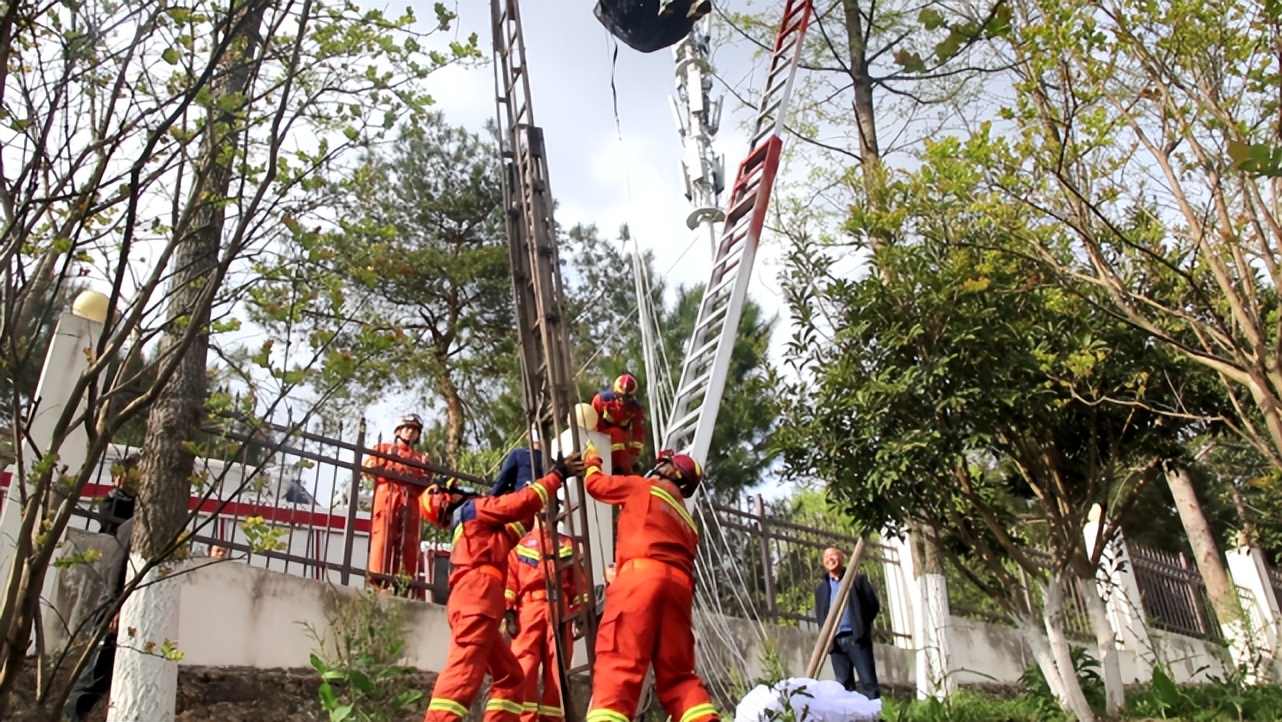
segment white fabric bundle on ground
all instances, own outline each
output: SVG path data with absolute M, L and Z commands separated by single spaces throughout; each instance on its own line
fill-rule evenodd
M 786 704 L 793 712 L 795 722 L 851 722 L 880 720 L 882 700 L 870 700 L 857 692 L 846 691 L 838 682 L 827 680 L 821 681 L 805 678 L 788 678 L 771 687 L 760 685 L 747 694 L 736 708 L 734 722 L 771 722 L 778 719 Z

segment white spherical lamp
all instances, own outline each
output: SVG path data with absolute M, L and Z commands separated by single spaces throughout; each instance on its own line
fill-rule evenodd
M 580 403 L 575 406 L 570 423 L 587 430 L 595 430 L 599 416 L 590 403 Z
M 90 290 L 86 290 L 78 295 L 73 301 L 71 310 L 74 315 L 101 324 L 107 320 L 109 301 L 108 297 L 102 293 Z

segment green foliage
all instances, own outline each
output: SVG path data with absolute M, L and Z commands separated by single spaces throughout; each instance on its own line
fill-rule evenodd
M 1103 709 L 1105 701 L 1104 681 L 1099 673 L 1100 664 L 1085 648 L 1074 646 L 1070 651 L 1075 675 L 1089 704 L 1096 710 Z M 1020 683 L 1027 692 L 1029 702 L 1037 706 L 1043 714 L 1052 715 L 1060 713 L 1059 703 L 1052 692 L 1040 667 L 1035 665 L 1025 671 L 1020 678 Z
M 883 719 L 889 722 L 1067 722 L 1071 718 L 1057 709 L 1047 710 L 1039 701 L 1027 696 L 1010 699 L 1001 698 L 963 687 L 945 701 L 932 699 L 904 703 L 886 698 L 883 703 Z
M 768 349 L 776 318 L 766 317 L 759 303 L 748 299 L 745 303 L 733 350 L 724 395 L 720 405 L 706 465 L 706 487 L 723 499 L 732 499 L 762 482 L 765 471 L 774 464 L 779 452 L 769 443 L 777 423 L 779 409 L 776 392 L 779 383 L 768 357 Z M 685 356 L 686 346 L 693 331 L 704 290 L 703 284 L 677 289 L 675 307 L 665 311 L 659 325 L 670 362 L 673 384 L 679 383 L 680 365 Z
M 59 569 L 64 569 L 85 564 L 90 564 L 102 558 L 102 553 L 99 549 L 90 548 L 84 550 L 63 555 L 53 561 L 52 566 Z
M 359 173 L 339 190 L 338 201 L 350 211 L 331 232 L 311 233 L 300 227 L 292 232 L 299 246 L 297 264 L 281 268 L 252 292 L 256 321 L 282 334 L 300 337 L 324 359 L 313 386 L 336 389 L 330 413 L 349 413 L 393 392 L 408 395 L 407 405 L 432 406 L 430 400 L 440 399 L 446 421 L 441 433 L 447 463 L 456 463 L 464 438 L 486 405 L 477 403 L 493 380 L 509 373 L 516 361 L 512 328 L 511 291 L 496 151 L 476 135 L 447 124 L 438 112 L 405 126 L 389 151 L 369 155 Z M 272 348 L 266 346 L 254 357 L 258 364 L 271 362 Z
M 241 532 L 245 537 L 251 552 L 280 551 L 286 548 L 287 529 L 272 526 L 265 521 L 263 517 L 253 516 L 245 519 L 241 526 Z
M 1194 722 L 1235 722 L 1239 720 L 1250 720 L 1254 722 L 1271 722 L 1282 719 L 1282 687 L 1275 685 L 1244 686 L 1240 680 L 1212 680 L 1210 684 L 1178 686 L 1164 669 L 1155 666 L 1151 682 L 1128 695 L 1127 716 L 1179 720 Z
M 382 598 L 373 591 L 369 591 L 341 605 L 336 615 L 329 618 L 329 630 L 323 631 L 308 626 L 307 630 L 318 646 L 310 656 L 311 665 L 322 680 L 318 693 L 321 707 L 330 721 L 389 722 L 400 719 L 422 699 L 424 692 L 406 688 L 406 678 L 415 670 L 402 664 L 405 632 L 399 604 Z

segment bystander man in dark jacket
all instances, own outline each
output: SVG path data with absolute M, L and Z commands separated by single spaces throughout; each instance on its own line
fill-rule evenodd
M 116 542 L 109 555 L 105 555 L 106 586 L 94 619 L 95 626 L 100 624 L 123 591 L 129 566 L 128 560 L 134 521 L 138 457 L 130 455 L 113 467 L 113 488 L 100 502 L 98 510 L 104 517 L 100 523 L 99 533 L 114 535 Z M 108 629 L 102 640 L 75 681 L 64 708 L 64 719 L 70 722 L 82 722 L 99 700 L 109 692 L 118 636 L 118 615 L 113 615 L 108 623 Z
M 872 625 L 880 609 L 880 604 L 867 576 L 858 572 L 837 626 L 829 654 L 836 680 L 850 691 L 856 690 L 856 674 L 859 682 L 859 691 L 870 699 L 878 699 L 880 695 L 873 652 Z M 830 547 L 824 550 L 822 560 L 824 571 L 823 577 L 815 589 L 816 618 L 821 630 L 835 599 L 845 570 L 845 557 L 841 550 Z
M 135 513 L 138 455 L 129 455 L 113 466 L 112 473 L 113 488 L 98 501 L 98 513 L 103 517 L 100 521 L 99 533 L 114 535 L 122 523 L 132 518 Z

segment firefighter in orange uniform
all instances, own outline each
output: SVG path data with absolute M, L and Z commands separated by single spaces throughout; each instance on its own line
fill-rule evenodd
M 533 522 L 533 517 L 568 477 L 582 474 L 584 466 L 577 453 L 558 462 L 551 472 L 520 490 L 500 496 L 479 497 L 463 500 L 447 489 L 435 487 L 421 497 L 424 516 L 440 528 L 453 523 L 450 589 L 446 612 L 452 635 L 446 666 L 436 680 L 424 722 L 457 722 L 466 715 L 487 671 L 493 680 L 483 719 L 487 722 L 519 722 L 524 679 L 519 664 L 503 640 L 500 628 L 505 608 L 505 584 L 508 553 Z
M 432 474 L 421 466 L 431 462 L 428 455 L 415 449 L 423 428 L 422 420 L 415 413 L 402 416 L 395 430 L 395 440 L 377 444 L 373 450 L 396 458 L 388 459 L 372 455 L 367 456 L 363 465 L 374 483 L 368 568 L 370 585 L 388 593 L 394 590 L 393 583 L 385 579 L 373 578 L 373 574 L 408 577 L 412 580 L 417 579 L 420 563 L 421 518 L 419 508 L 419 498 L 423 488 L 405 479 L 421 479 L 425 485 L 431 482 Z M 396 479 L 377 472 L 395 474 Z
M 699 532 L 682 501 L 694 493 L 703 477 L 701 466 L 688 455 L 662 452 L 654 469 L 647 476 L 602 474 L 600 457 L 590 446 L 585 456 L 587 493 L 600 501 L 621 507 L 617 518 L 616 577 L 606 589 L 605 609 L 598 631 L 592 675 L 592 701 L 585 722 L 629 722 L 634 716 L 647 670 L 653 662 L 658 699 L 673 722 L 716 722 L 719 718 L 701 679 L 696 675 L 692 612 L 693 594 L 692 572 Z
M 626 373 L 616 379 L 611 389 L 598 392 L 592 400 L 592 405 L 598 416 L 596 431 L 609 435 L 611 442 L 611 468 L 614 474 L 629 474 L 641 472 L 636 466 L 645 445 L 645 411 L 636 397 L 640 385 L 633 375 Z
M 522 538 L 509 556 L 506 597 L 508 606 L 509 627 L 515 627 L 511 648 L 525 676 L 522 721 L 527 722 L 555 722 L 564 719 L 558 661 L 547 592 L 547 579 L 558 577 L 553 561 L 543 559 L 545 545 L 551 547 L 553 536 L 544 527 L 542 520 L 536 520 L 535 529 Z M 588 601 L 589 586 L 581 569 L 573 567 L 560 572 L 562 608 L 569 611 L 561 615 L 577 613 Z M 568 563 L 574 556 L 574 540 L 567 535 L 557 534 L 556 554 L 561 564 Z M 570 629 L 563 629 L 562 643 L 568 660 L 572 654 L 573 636 Z M 539 695 L 540 665 L 542 669 L 543 694 Z

